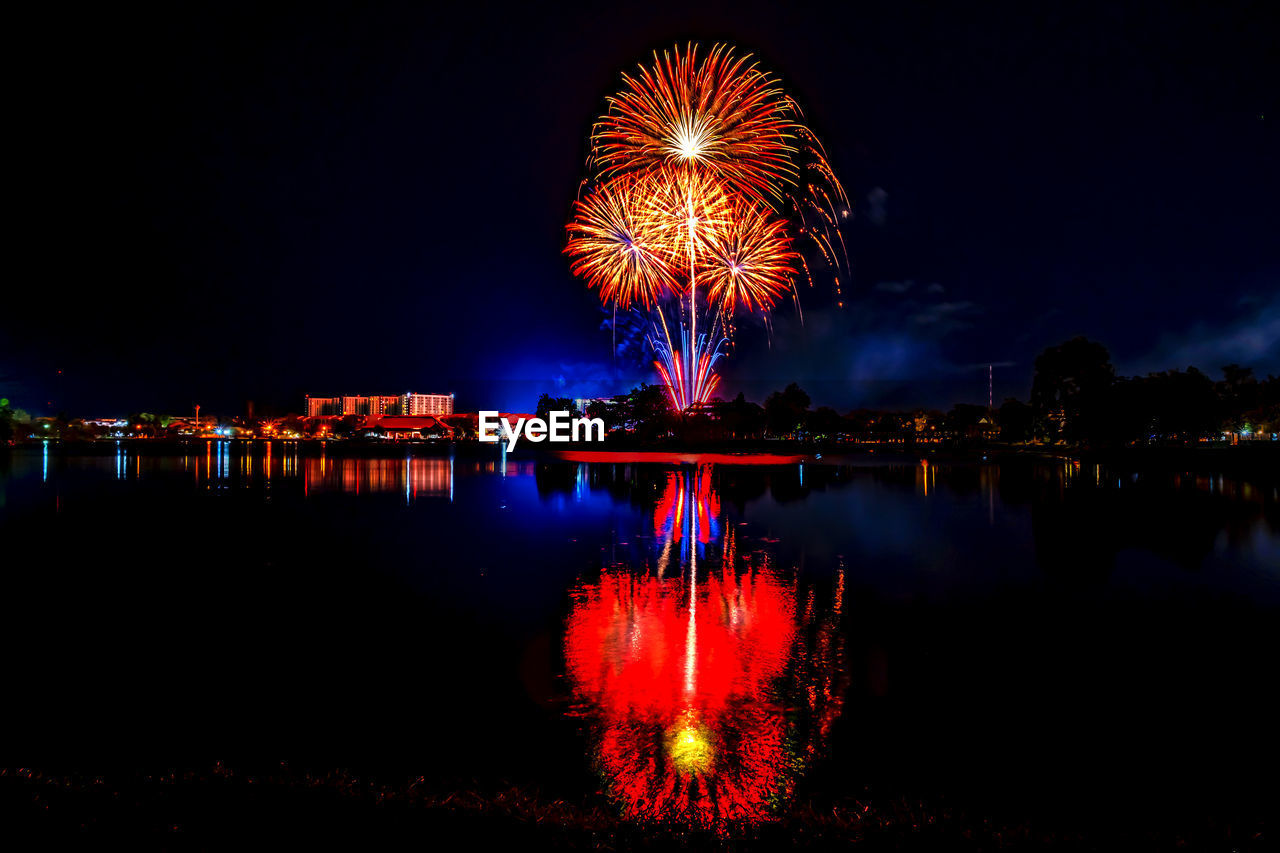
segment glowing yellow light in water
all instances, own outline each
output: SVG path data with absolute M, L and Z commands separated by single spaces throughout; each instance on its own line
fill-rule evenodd
M 673 764 L 680 773 L 687 775 L 706 775 L 711 772 L 714 762 L 715 752 L 707 731 L 690 721 L 686 721 L 683 726 L 668 736 L 668 753 Z

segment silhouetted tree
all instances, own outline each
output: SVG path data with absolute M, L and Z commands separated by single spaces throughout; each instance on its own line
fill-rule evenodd
M 879 413 L 868 409 L 857 409 L 844 416 L 845 428 L 854 433 L 863 434 L 873 431 Z
M 795 383 L 791 383 L 783 391 L 771 393 L 764 403 L 764 413 L 767 427 L 770 433 L 776 437 L 791 435 L 801 428 L 810 404 L 810 396 Z
M 737 439 L 760 437 L 763 433 L 765 423 L 764 410 L 759 405 L 745 400 L 744 394 L 740 393 L 734 400 L 724 404 L 719 408 L 722 428 L 726 437 Z
M 1212 381 L 1195 367 L 1189 367 L 1185 372 L 1176 370 L 1149 374 L 1144 377 L 1121 378 L 1110 391 L 1108 405 L 1108 431 L 1112 439 L 1123 444 L 1135 441 L 1156 442 L 1168 440 L 1193 441 L 1216 432 L 1221 428 L 1222 406 Z
M 344 438 L 349 437 L 354 434 L 362 419 L 359 415 L 347 415 L 334 420 L 331 425 L 331 434 L 335 437 Z
M 972 404 L 960 403 L 954 406 L 945 419 L 946 426 L 953 436 L 964 437 L 979 426 L 980 421 L 987 413 L 986 407 Z
M 644 439 L 653 438 L 668 433 L 672 428 L 675 416 L 666 389 L 661 386 L 651 386 L 643 383 L 628 395 L 625 405 L 627 419 L 632 425 L 637 437 Z
M 1012 442 L 1027 442 L 1032 437 L 1033 421 L 1033 412 L 1031 406 L 1014 398 L 1007 398 L 998 409 L 998 419 L 1001 440 Z
M 10 401 L 6 398 L 0 398 L 0 441 L 11 441 L 15 432 L 14 423 L 14 411 L 10 406 Z
M 1252 368 L 1245 368 L 1233 363 L 1221 367 L 1223 379 L 1215 386 L 1225 415 L 1223 426 L 1230 431 L 1240 431 L 1249 419 L 1247 414 L 1259 407 L 1261 384 L 1254 378 Z
M 843 420 L 839 414 L 832 408 L 824 406 L 817 409 L 806 417 L 806 429 L 811 436 L 830 438 L 842 431 Z
M 1105 435 L 1106 427 L 1108 392 L 1116 378 L 1105 346 L 1082 337 L 1078 337 L 1059 345 L 1048 348 L 1037 357 L 1030 402 L 1034 412 L 1036 434 L 1051 440 L 1062 439 L 1072 442 L 1096 440 Z
M 554 397 L 544 392 L 539 398 L 536 409 L 536 417 L 546 420 L 551 411 L 568 411 L 571 417 L 576 417 L 581 415 L 574 404 L 573 398 L 559 397 Z
M 585 416 L 589 418 L 599 418 L 604 422 L 606 434 L 622 427 L 622 417 L 625 407 L 617 403 L 596 399 L 587 403 Z

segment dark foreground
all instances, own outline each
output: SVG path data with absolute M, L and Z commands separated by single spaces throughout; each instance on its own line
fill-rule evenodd
M 1138 793 L 1128 814 L 1090 813 L 1087 806 L 1067 819 L 1026 814 L 1013 820 L 942 799 L 924 800 L 865 791 L 863 796 L 800 808 L 782 819 L 723 836 L 704 831 L 623 823 L 599 796 L 575 803 L 519 788 L 441 790 L 420 779 L 393 785 L 340 770 L 319 773 L 295 770 L 286 763 L 247 773 L 219 763 L 209 768 L 176 770 L 154 774 L 61 774 L 13 768 L 0 771 L 0 821 L 7 834 L 33 832 L 47 838 L 165 849 L 242 846 L 275 841 L 291 845 L 350 843 L 371 846 L 398 841 L 429 845 L 447 839 L 477 849 L 643 850 L 648 849 L 850 849 L 933 849 L 956 850 L 1031 849 L 1179 849 L 1243 851 L 1273 849 L 1274 821 L 1263 817 L 1271 804 L 1243 799 L 1224 812 L 1146 803 Z

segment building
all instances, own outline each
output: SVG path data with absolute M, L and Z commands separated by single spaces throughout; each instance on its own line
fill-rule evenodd
M 306 417 L 316 417 L 340 414 L 341 410 L 342 398 L 336 397 L 312 397 L 308 395 L 306 399 Z
M 366 433 L 393 440 L 410 439 L 453 438 L 454 432 L 452 427 L 433 416 L 380 416 L 367 418 L 363 426 Z
M 341 401 L 341 415 L 369 415 L 378 414 L 376 408 L 382 397 L 376 396 L 342 396 Z
M 336 397 L 306 397 L 306 417 L 337 416 L 364 416 L 371 417 L 405 415 L 426 415 L 449 414 L 453 412 L 453 395 L 415 394 L 411 392 L 402 395 L 347 395 Z
M 400 414 L 401 397 L 393 395 L 370 395 L 366 396 L 342 397 L 342 415 L 352 415 L 350 414 L 372 416 L 391 415 Z
M 453 413 L 453 394 L 418 394 L 411 392 L 406 392 L 400 399 L 400 414 L 404 416 L 439 415 L 448 415 Z

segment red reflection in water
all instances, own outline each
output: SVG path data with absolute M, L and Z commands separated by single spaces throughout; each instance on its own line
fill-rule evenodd
M 609 464 L 632 463 L 643 463 L 685 465 L 701 465 L 718 464 L 742 466 L 770 466 L 801 463 L 813 457 L 801 454 L 741 453 L 683 453 L 652 451 L 597 451 L 566 450 L 562 451 L 548 451 L 548 455 L 570 462 L 596 462 Z
M 566 656 L 578 709 L 596 724 L 597 760 L 612 795 L 631 819 L 683 822 L 720 829 L 766 819 L 785 804 L 802 769 L 819 748 L 840 709 L 838 606 L 842 576 L 837 582 L 836 605 L 830 618 L 818 618 L 811 592 L 800 609 L 795 582 L 784 581 L 760 554 L 755 566 L 739 571 L 733 528 L 723 525 L 709 467 L 694 473 L 672 472 L 655 510 L 655 528 L 667 546 L 683 537 L 686 561 L 678 578 L 612 569 L 575 590 L 566 635 Z M 728 530 L 718 559 L 690 541 L 707 544 L 723 526 Z
M 683 539 L 685 520 L 696 520 L 698 543 L 707 544 L 712 538 L 711 524 L 720 518 L 720 500 L 712 485 L 713 479 L 710 466 L 701 466 L 696 473 L 690 474 L 683 471 L 668 472 L 664 490 L 654 510 L 654 528 L 656 537 L 670 536 L 676 541 Z

